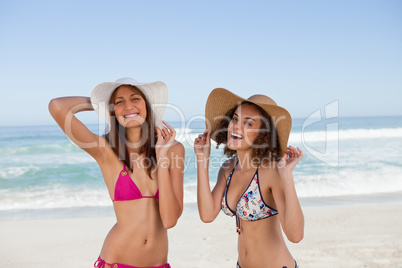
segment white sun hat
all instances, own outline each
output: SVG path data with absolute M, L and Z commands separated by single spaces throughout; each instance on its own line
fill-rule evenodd
M 101 118 L 104 119 L 107 124 L 106 132 L 104 133 L 109 133 L 110 129 L 110 108 L 109 101 L 111 96 L 115 89 L 123 85 L 130 85 L 134 86 L 140 90 L 145 96 L 148 102 L 150 103 L 152 112 L 154 116 L 155 126 L 162 128 L 162 119 L 163 115 L 168 99 L 168 89 L 165 83 L 160 81 L 145 83 L 138 82 L 137 80 L 130 78 L 122 78 L 112 82 L 105 82 L 100 84 L 95 87 L 91 94 L 90 100 L 94 109 Z

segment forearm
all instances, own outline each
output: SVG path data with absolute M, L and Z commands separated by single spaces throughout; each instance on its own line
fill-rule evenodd
M 292 174 L 287 173 L 285 174 L 281 174 L 282 179 L 284 183 L 284 190 L 286 209 L 285 208 L 284 224 L 283 229 L 289 240 L 296 243 L 302 240 L 304 233 L 304 218 L 303 214 L 297 195 Z
M 205 222 L 210 222 L 214 220 L 216 216 L 214 212 L 215 212 L 215 205 L 213 195 L 211 191 L 209 180 L 209 158 L 197 158 L 197 203 L 200 216 L 201 220 Z
M 169 160 L 163 157 L 158 159 L 158 172 L 157 170 L 159 193 L 159 208 L 162 221 L 163 225 L 167 229 L 171 228 L 176 225 L 177 221 L 180 216 L 182 212 L 182 208 L 178 199 L 175 194 L 171 180 L 172 179 L 170 174 L 169 167 Z

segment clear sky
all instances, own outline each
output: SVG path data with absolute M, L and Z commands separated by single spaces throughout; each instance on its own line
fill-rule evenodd
M 262 0 L 238 1 L 234 0 L 138 1 L 34 1 L 0 0 L 0 89 L 1 93 L 0 126 L 19 125 L 54 124 L 47 108 L 49 100 L 57 96 L 76 95 L 89 96 L 93 88 L 101 82 L 112 81 L 122 77 L 131 77 L 144 82 L 162 80 L 169 86 L 169 103 L 180 107 L 187 120 L 194 115 L 203 115 L 207 97 L 212 88 L 223 87 L 243 97 L 258 93 L 270 96 L 281 106 L 287 108 L 293 117 L 304 118 L 330 103 L 339 101 L 339 116 L 369 116 L 402 115 L 402 0 L 344 0 L 332 1 L 314 0 L 292 1 Z M 165 118 L 170 121 L 179 119 L 175 112 L 168 111 Z M 92 114 L 86 120 L 98 118 Z

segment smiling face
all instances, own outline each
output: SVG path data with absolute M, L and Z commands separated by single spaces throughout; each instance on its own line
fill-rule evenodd
M 131 86 L 127 86 L 123 85 L 118 88 L 113 94 L 111 98 L 111 102 L 114 107 L 114 114 L 117 120 L 122 126 L 126 127 L 138 127 L 142 125 L 145 121 L 147 117 L 146 101 L 143 96 L 139 90 Z
M 262 123 L 262 115 L 258 109 L 253 105 L 246 103 L 244 103 L 237 108 L 234 113 L 228 126 L 227 141 L 227 146 L 229 149 L 238 151 L 241 150 L 247 150 L 251 149 L 256 138 L 259 134 Z

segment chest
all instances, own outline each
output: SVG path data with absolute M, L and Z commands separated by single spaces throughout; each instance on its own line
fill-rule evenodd
M 127 180 L 131 180 L 135 183 L 134 184 L 142 194 L 143 195 L 154 195 L 156 192 L 158 188 L 157 177 L 157 172 L 152 172 L 150 177 L 146 169 L 140 169 L 136 168 L 131 172 L 130 170 L 126 170 L 128 176 L 124 178 Z M 117 183 L 116 181 L 115 188 Z
M 233 172 L 228 183 L 226 191 L 226 195 L 227 205 L 232 211 L 248 209 L 255 209 L 262 208 L 265 204 L 269 204 L 275 206 L 274 199 L 272 193 L 272 182 L 270 176 L 263 172 L 264 176 L 261 176 L 261 172 L 255 171 L 240 173 Z

